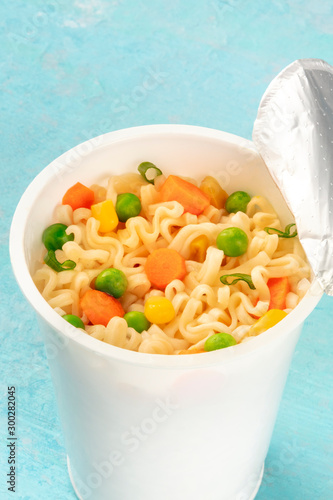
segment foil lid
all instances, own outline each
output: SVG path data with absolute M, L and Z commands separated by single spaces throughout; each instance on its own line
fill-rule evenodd
M 316 59 L 305 59 L 295 61 L 283 70 L 270 84 L 261 101 L 253 130 L 253 141 L 286 201 L 295 218 L 300 241 L 306 253 L 314 274 L 325 293 L 333 296 L 333 67 L 324 61 Z

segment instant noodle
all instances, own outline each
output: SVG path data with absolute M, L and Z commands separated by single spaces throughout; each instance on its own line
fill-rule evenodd
M 310 269 L 295 231 L 290 235 L 290 223 L 284 232 L 276 211 L 265 198 L 239 190 L 228 195 L 214 177 L 208 176 L 201 181 L 172 175 L 165 177 L 160 169 L 150 162 L 144 162 L 138 167 L 141 174 L 126 174 L 110 177 L 106 191 L 100 186 L 85 187 L 79 182 L 65 193 L 62 204 L 55 208 L 55 223 L 44 231 L 43 242 L 49 252 L 33 278 L 44 297 L 61 316 L 76 315 L 83 323 L 87 334 L 119 347 L 146 353 L 169 354 L 198 353 L 224 348 L 246 341 L 249 336 L 257 335 L 285 317 L 299 302 L 310 285 Z M 90 199 L 91 207 L 87 207 L 86 196 L 94 191 L 100 193 L 98 203 Z M 137 321 L 129 320 L 131 314 L 142 315 L 137 327 Z M 80 186 L 74 205 L 66 201 L 71 198 Z M 152 181 L 147 178 L 150 170 L 158 173 Z M 274 310 L 270 313 L 274 320 L 265 320 L 268 310 Z M 46 244 L 50 239 L 50 233 L 53 238 L 51 247 Z M 127 186 L 128 192 L 123 193 L 123 186 Z M 53 251 L 51 264 L 49 255 Z M 83 192 L 81 205 L 79 199 Z

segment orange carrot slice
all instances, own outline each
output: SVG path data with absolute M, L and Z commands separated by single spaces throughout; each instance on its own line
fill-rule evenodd
M 207 352 L 203 349 L 198 349 L 197 347 L 196 349 L 189 350 L 191 349 L 184 350 L 180 350 L 182 351 L 178 352 L 179 355 L 194 354 L 200 353 L 204 353 Z
M 145 271 L 149 280 L 154 287 L 163 290 L 172 280 L 177 279 L 182 280 L 186 274 L 186 270 L 185 259 L 175 250 L 166 248 L 162 248 L 153 251 L 148 257 L 145 266 Z
M 62 199 L 62 205 L 70 205 L 74 211 L 78 208 L 90 208 L 94 201 L 94 192 L 90 189 L 79 182 L 69 188 Z
M 278 309 L 282 310 L 286 308 L 286 296 L 290 291 L 290 287 L 289 282 L 287 277 L 281 277 L 277 278 L 270 278 L 267 283 L 270 291 L 270 300 L 269 309 Z
M 188 212 L 197 215 L 201 214 L 210 204 L 210 200 L 208 196 L 196 186 L 178 176 L 170 175 L 163 184 L 160 191 L 161 201 L 178 201 L 184 208 L 185 212 Z
M 83 296 L 80 301 L 80 305 L 83 311 L 91 323 L 95 325 L 100 324 L 106 326 L 112 317 L 118 316 L 123 317 L 125 313 L 121 304 L 117 299 L 103 292 L 96 290 L 88 290 Z

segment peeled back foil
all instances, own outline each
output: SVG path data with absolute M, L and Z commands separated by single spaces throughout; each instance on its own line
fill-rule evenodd
M 305 59 L 296 61 L 283 70 L 270 84 L 261 101 L 253 131 L 253 142 L 263 158 L 271 174 L 295 217 L 299 238 L 315 275 L 323 290 L 329 295 L 333 295 L 333 67 L 324 61 L 316 59 Z

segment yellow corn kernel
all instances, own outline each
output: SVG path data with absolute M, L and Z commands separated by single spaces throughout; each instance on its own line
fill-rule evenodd
M 96 219 L 100 221 L 100 225 L 99 230 L 101 233 L 105 233 L 109 232 L 113 230 L 117 227 L 119 220 L 112 201 L 110 200 L 105 200 L 105 201 L 92 205 L 91 208 L 92 216 Z
M 209 240 L 207 236 L 205 235 L 201 235 L 197 237 L 190 243 L 189 250 L 190 248 L 190 254 L 189 259 L 192 260 L 202 263 L 205 260 L 206 256 L 206 252 L 209 245 Z
M 248 336 L 256 336 L 262 333 L 275 325 L 287 316 L 287 313 L 282 310 L 278 309 L 271 309 L 264 314 L 254 325 L 252 325 L 248 332 Z
M 167 298 L 158 296 L 153 296 L 148 298 L 145 304 L 144 309 L 144 313 L 146 317 L 151 323 L 160 324 L 167 323 L 174 319 L 175 315 L 175 311 L 173 306 L 171 302 Z
M 203 180 L 199 188 L 210 198 L 210 204 L 219 209 L 224 208 L 228 195 L 221 187 L 217 180 L 210 176 L 206 176 Z

